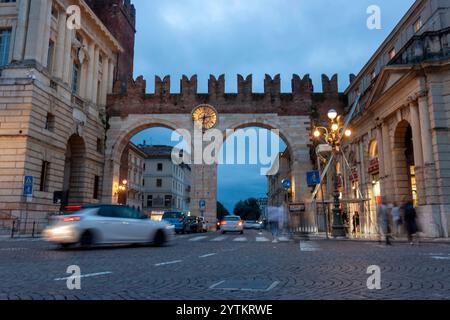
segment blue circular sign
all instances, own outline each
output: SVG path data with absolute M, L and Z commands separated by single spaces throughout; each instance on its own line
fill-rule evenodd
M 291 188 L 292 187 L 292 183 L 291 180 L 287 179 L 285 179 L 282 181 L 282 185 L 285 190 L 286 188 L 286 190 Z

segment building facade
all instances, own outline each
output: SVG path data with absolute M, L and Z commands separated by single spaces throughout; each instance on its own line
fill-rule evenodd
M 189 212 L 190 203 L 191 181 L 191 167 L 185 164 L 175 164 L 172 160 L 172 155 L 173 147 L 165 146 L 139 146 L 146 156 L 145 160 L 144 185 L 144 211 L 155 217 L 160 217 L 166 211 L 180 211 Z
M 142 150 L 130 142 L 122 157 L 121 176 L 122 185 L 125 190 L 119 190 L 119 194 L 121 192 L 119 203 L 126 205 L 139 211 L 143 211 L 144 191 L 144 175 L 146 155 Z
M 360 92 L 361 102 L 352 123 L 353 139 L 344 147 L 351 166 L 340 166 L 347 187 L 344 196 L 353 199 L 362 197 L 365 201 L 351 210 L 350 215 L 359 210 L 363 233 L 376 233 L 377 209 L 382 200 L 390 204 L 403 205 L 407 200 L 412 200 L 417 209 L 420 227 L 427 237 L 448 237 L 450 229 L 450 90 L 450 2 L 446 0 L 417 0 L 412 7 L 356 77 L 352 77 L 350 85 L 345 93 L 349 98 L 349 109 Z M 354 190 L 361 189 L 362 195 Z
M 104 164 L 106 114 L 105 109 L 107 94 L 112 92 L 118 58 L 123 51 L 122 46 L 84 1 L 20 0 L 16 1 L 1 1 L 0 6 L 0 63 L 1 67 L 0 84 L 0 211 L 20 218 L 25 212 L 37 219 L 59 210 L 61 205 L 70 204 L 97 203 L 101 201 Z M 69 28 L 67 8 L 73 4 L 79 8 L 81 22 L 79 26 Z M 27 175 L 33 177 L 33 196 L 26 200 L 23 196 L 24 179 Z

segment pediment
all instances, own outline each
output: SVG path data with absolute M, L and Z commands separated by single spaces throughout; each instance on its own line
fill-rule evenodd
M 392 67 L 384 69 L 377 79 L 372 90 L 369 100 L 369 105 L 373 104 L 381 98 L 391 90 L 398 83 L 405 77 L 408 75 L 411 69 L 403 67 L 398 68 L 396 67 Z

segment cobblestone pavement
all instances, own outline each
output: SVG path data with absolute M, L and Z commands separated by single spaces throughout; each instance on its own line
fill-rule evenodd
M 400 244 L 389 247 L 375 243 L 336 242 L 332 241 L 286 242 L 272 243 L 271 235 L 250 231 L 243 235 L 222 235 L 218 233 L 199 235 L 178 236 L 171 245 L 162 248 L 146 247 L 115 247 L 86 250 L 59 250 L 55 246 L 39 240 L 0 241 L 0 300 L 11 299 L 83 299 L 108 299 L 221 300 L 226 299 L 241 300 L 361 299 L 450 299 L 450 244 L 423 244 L 419 246 Z M 81 280 L 81 290 L 68 290 L 64 278 L 70 276 L 66 272 L 68 265 L 79 265 L 84 276 Z M 373 264 L 381 267 L 382 290 L 367 290 L 367 268 Z

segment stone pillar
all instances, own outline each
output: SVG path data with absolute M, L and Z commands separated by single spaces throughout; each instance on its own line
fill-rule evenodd
M 73 65 L 73 63 L 71 55 L 72 42 L 72 38 L 74 35 L 74 31 L 68 28 L 65 28 L 66 33 L 65 35 L 64 52 L 64 56 L 63 77 L 63 82 L 67 84 L 71 84 L 71 77 Z
M 18 12 L 19 10 L 17 25 L 16 30 L 14 47 L 13 52 L 13 61 L 22 61 L 24 57 L 26 34 L 27 30 L 26 30 L 28 14 L 30 0 L 19 0 L 18 7 Z
M 52 1 L 48 1 L 47 3 L 47 7 L 45 13 L 45 19 L 44 21 L 45 23 L 43 27 L 43 41 L 41 45 L 42 45 L 42 62 L 44 66 L 48 68 L 48 62 L 47 64 L 50 38 L 51 26 L 52 17 L 51 13 L 52 5 Z
M 98 104 L 100 102 L 98 101 L 97 100 L 99 87 L 98 88 L 98 84 L 99 76 L 98 78 L 99 72 L 99 62 L 100 50 L 98 46 L 95 46 L 94 55 L 94 60 L 93 77 L 93 81 L 92 86 L 93 84 L 92 94 L 90 98 L 91 100 L 94 104 Z
M 422 138 L 421 127 L 419 114 L 418 107 L 416 102 L 411 102 L 410 107 L 411 123 L 413 138 L 413 142 L 414 156 L 415 166 L 417 185 L 418 191 L 419 205 L 426 204 L 425 197 L 426 199 L 423 171 L 423 161 Z
M 44 42 L 48 42 L 48 40 L 44 39 L 44 31 L 47 19 L 48 0 L 42 0 L 38 1 L 31 1 L 29 8 L 29 15 L 27 35 L 26 42 L 25 55 L 24 60 L 33 60 L 43 65 L 45 63 L 42 59 L 43 55 L 42 51 Z
M 106 204 L 118 204 L 118 194 L 115 194 L 118 190 L 120 175 L 120 160 L 116 161 L 111 159 L 105 160 L 104 172 L 103 185 L 103 189 L 102 202 Z
M 380 165 L 379 172 L 381 197 L 384 198 L 387 191 L 386 181 L 387 182 L 385 171 L 386 161 L 385 163 L 385 158 L 387 158 L 390 162 L 389 158 L 390 156 L 385 154 L 384 151 L 383 129 L 383 126 L 380 124 L 377 128 L 376 133 L 377 131 L 377 136 L 376 136 L 378 147 L 378 151 L 379 167 Z
M 114 65 L 112 60 L 110 58 L 109 60 L 109 74 L 107 80 L 108 88 L 107 93 L 110 94 L 111 94 L 113 90 L 114 80 Z
M 87 72 L 86 91 L 86 95 L 84 98 L 91 100 L 93 95 L 93 91 L 94 73 L 95 65 L 94 67 L 95 59 L 95 51 L 96 53 L 95 45 L 94 43 L 90 43 L 88 48 L 89 54 L 89 58 Z
M 103 66 L 101 84 L 102 84 L 101 91 L 101 96 L 100 94 L 101 100 L 98 102 L 103 106 L 105 106 L 107 101 L 106 102 L 106 97 L 108 93 L 108 89 L 109 69 L 109 59 L 106 58 L 106 56 L 103 60 Z
M 55 77 L 61 79 L 63 78 L 64 66 L 65 41 L 66 35 L 66 22 L 65 15 L 60 11 L 58 21 L 58 32 L 57 39 L 55 47 L 55 58 L 54 73 Z

